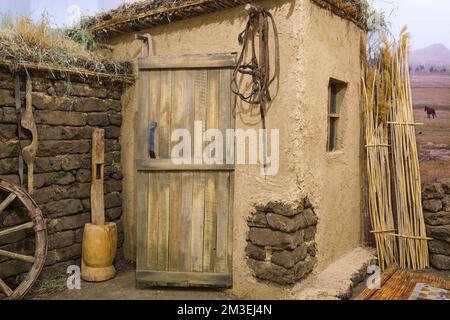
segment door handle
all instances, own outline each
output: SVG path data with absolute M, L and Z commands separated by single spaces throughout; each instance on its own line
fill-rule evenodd
M 155 146 L 155 134 L 157 126 L 157 122 L 151 122 L 150 127 L 150 133 L 149 146 L 149 150 L 150 158 L 152 159 L 156 159 Z

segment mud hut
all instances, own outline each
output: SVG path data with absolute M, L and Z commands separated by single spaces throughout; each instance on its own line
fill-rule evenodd
M 261 118 L 258 110 L 235 98 L 229 84 L 236 61 L 234 53 L 242 50 L 237 39 L 249 19 L 244 7 L 246 0 L 201 1 L 139 1 L 83 21 L 96 36 L 107 40 L 113 58 L 134 59 L 137 71 L 137 83 L 124 96 L 122 138 L 124 177 L 125 253 L 128 258 L 137 260 L 137 281 L 143 284 L 232 287 L 236 295 L 252 297 L 286 297 L 298 283 L 312 273 L 318 273 L 354 249 L 363 245 L 364 239 L 361 163 L 362 146 L 360 111 L 360 40 L 366 33 L 363 2 L 326 0 L 263 1 L 259 3 L 273 15 L 279 34 L 280 70 L 277 92 L 266 114 L 266 128 L 279 130 L 279 168 L 276 174 L 262 176 L 260 163 L 225 165 L 185 164 L 178 167 L 167 162 L 171 149 L 177 142 L 171 141 L 172 130 L 185 127 L 193 132 L 195 121 L 205 121 L 207 129 L 217 127 L 225 134 L 226 129 L 261 129 Z M 147 58 L 141 42 L 136 35 L 151 35 L 152 51 Z M 149 125 L 157 124 L 154 150 L 149 150 Z

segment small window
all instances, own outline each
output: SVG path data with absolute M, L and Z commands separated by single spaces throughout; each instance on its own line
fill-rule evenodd
M 339 147 L 340 141 L 339 130 L 340 114 L 345 94 L 346 84 L 343 82 L 335 80 L 331 80 L 329 86 L 329 95 L 328 118 L 328 134 L 327 151 L 330 152 L 336 151 Z

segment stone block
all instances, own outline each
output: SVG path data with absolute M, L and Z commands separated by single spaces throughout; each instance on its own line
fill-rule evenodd
M 70 246 L 75 243 L 75 232 L 71 230 L 68 231 L 62 232 L 60 232 L 49 235 L 48 240 L 48 250 L 50 250 L 67 247 Z
M 117 208 L 112 208 L 106 209 L 106 217 L 108 221 L 114 221 L 120 218 L 122 214 L 122 207 L 115 207 Z
M 49 215 L 53 217 L 58 217 L 74 215 L 83 211 L 83 206 L 80 199 L 67 199 L 66 200 L 62 200 L 48 203 L 42 206 L 42 211 L 43 209 L 44 214 Z
M 91 113 L 87 115 L 87 123 L 91 126 L 100 127 L 104 127 L 109 125 L 109 119 L 108 114 L 104 113 Z
M 430 212 L 435 213 L 441 211 L 443 208 L 441 200 L 437 199 L 432 199 L 428 200 L 424 200 L 423 203 L 423 209 Z
M 450 212 L 450 196 L 447 195 L 442 199 L 443 211 L 447 212 Z
M 32 98 L 33 106 L 38 110 L 62 111 L 71 111 L 73 108 L 74 100 L 66 97 L 51 96 L 41 92 L 32 92 Z
M 77 127 L 59 126 L 41 125 L 37 125 L 39 139 L 40 141 L 51 140 L 66 140 L 87 139 L 91 139 L 92 133 L 92 127 Z
M 115 113 L 113 114 L 108 114 L 109 120 L 112 125 L 121 127 L 123 120 L 122 115 L 119 113 Z
M 246 252 L 248 258 L 249 256 L 249 258 L 261 261 L 265 261 L 266 259 L 266 254 L 265 249 L 254 245 L 250 242 L 247 243 Z
M 450 243 L 448 242 L 438 240 L 434 240 L 429 242 L 429 251 L 434 254 L 436 254 L 450 256 Z
M 309 209 L 305 209 L 303 213 L 308 224 L 308 226 L 316 226 L 318 222 L 318 218 L 317 216 L 314 212 L 312 208 L 307 208 Z
M 430 258 L 431 265 L 436 268 L 440 270 L 450 270 L 450 256 L 438 255 L 431 255 Z
M 71 230 L 78 229 L 84 227 L 85 224 L 90 222 L 90 213 L 84 213 L 82 214 L 55 219 L 53 219 L 50 224 L 51 228 L 50 229 L 54 232 L 58 232 L 66 230 Z
M 53 157 L 58 155 L 77 154 L 89 153 L 91 148 L 91 142 L 88 140 L 63 140 L 61 141 L 41 141 L 39 144 L 39 148 L 37 152 L 37 157 Z
M 121 193 L 117 192 L 111 192 L 113 193 L 106 194 L 105 197 L 105 209 L 115 208 L 116 207 L 120 207 L 122 204 L 122 200 Z
M 265 228 L 268 227 L 267 219 L 265 214 L 260 212 L 258 212 L 251 214 L 247 219 L 247 224 L 251 227 Z
M 0 174 L 5 175 L 9 174 L 13 174 L 17 172 L 18 170 L 18 159 L 16 158 L 7 158 L 5 159 L 1 159 L 0 162 Z
M 297 230 L 305 228 L 308 224 L 304 216 L 300 214 L 293 217 L 288 217 L 281 215 L 273 213 L 267 213 L 267 221 L 272 229 L 284 232 L 291 233 L 296 232 Z
M 427 225 L 426 227 L 428 236 L 435 239 L 445 241 L 449 243 L 450 241 L 450 225 L 440 226 L 431 226 Z
M 285 251 L 277 252 L 273 254 L 271 259 L 272 263 L 276 264 L 285 268 L 289 269 L 293 267 L 299 262 L 303 260 L 307 257 L 307 253 L 308 247 L 304 244 L 303 244 L 298 247 L 292 251 Z
M 424 211 L 424 217 L 426 224 L 434 226 L 446 225 L 450 225 L 450 212 L 435 212 L 437 213 L 432 212 Z
M 249 240 L 254 244 L 259 246 L 266 247 L 270 247 L 280 249 L 288 249 L 292 250 L 296 248 L 299 244 L 303 242 L 303 232 L 304 231 L 300 230 L 295 233 L 289 234 L 281 232 L 268 229 L 255 228 L 251 228 L 248 235 Z
M 4 124 L 17 124 L 18 119 L 15 107 L 6 107 L 0 106 L 0 122 Z
M 90 182 L 92 178 L 92 175 L 91 170 L 81 169 L 82 170 L 78 170 L 76 176 L 76 181 L 83 183 L 88 182 Z
M 116 139 L 120 138 L 121 132 L 121 128 L 117 126 L 109 126 L 105 128 L 105 138 L 108 139 Z
M 444 191 L 446 194 L 450 194 L 450 180 L 445 180 L 447 181 L 442 182 L 442 186 L 444 190 Z
M 316 228 L 315 226 L 311 226 L 304 230 L 304 241 L 308 242 L 314 240 L 316 232 Z
M 422 193 L 422 197 L 424 200 L 435 199 L 441 199 L 443 198 L 445 193 L 444 189 L 440 183 L 431 183 L 433 184 L 428 184 L 423 188 Z
M 2 141 L 13 139 L 17 139 L 18 132 L 17 129 L 17 125 L 13 124 L 4 124 L 0 123 L 0 139 L 2 139 Z
M 15 106 L 15 100 L 14 96 L 13 91 L 10 90 L 0 89 L 0 106 L 4 107 L 5 106 Z
M 39 110 L 34 112 L 35 120 L 37 124 L 55 125 L 57 126 L 61 125 L 74 126 L 85 126 L 87 122 L 87 118 L 86 114 L 78 112 L 53 111 L 43 110 Z

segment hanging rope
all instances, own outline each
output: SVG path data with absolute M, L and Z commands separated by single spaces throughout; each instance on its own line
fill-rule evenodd
M 247 4 L 245 8 L 249 14 L 249 19 L 245 29 L 239 36 L 239 42 L 242 47 L 242 51 L 240 55 L 232 77 L 231 90 L 235 94 L 243 101 L 253 105 L 259 105 L 263 128 L 266 129 L 265 119 L 266 111 L 266 104 L 271 101 L 273 97 L 270 92 L 270 86 L 279 76 L 280 70 L 279 47 L 278 31 L 273 17 L 270 13 L 260 6 Z M 272 29 L 274 37 L 274 55 L 275 67 L 274 74 L 270 76 L 270 48 L 269 44 L 270 22 L 272 25 Z M 248 92 L 241 92 L 238 83 L 238 75 L 250 76 L 252 80 L 251 90 Z M 247 50 L 251 45 L 251 58 L 250 62 L 244 62 L 245 54 Z M 256 46 L 258 42 L 258 55 Z

